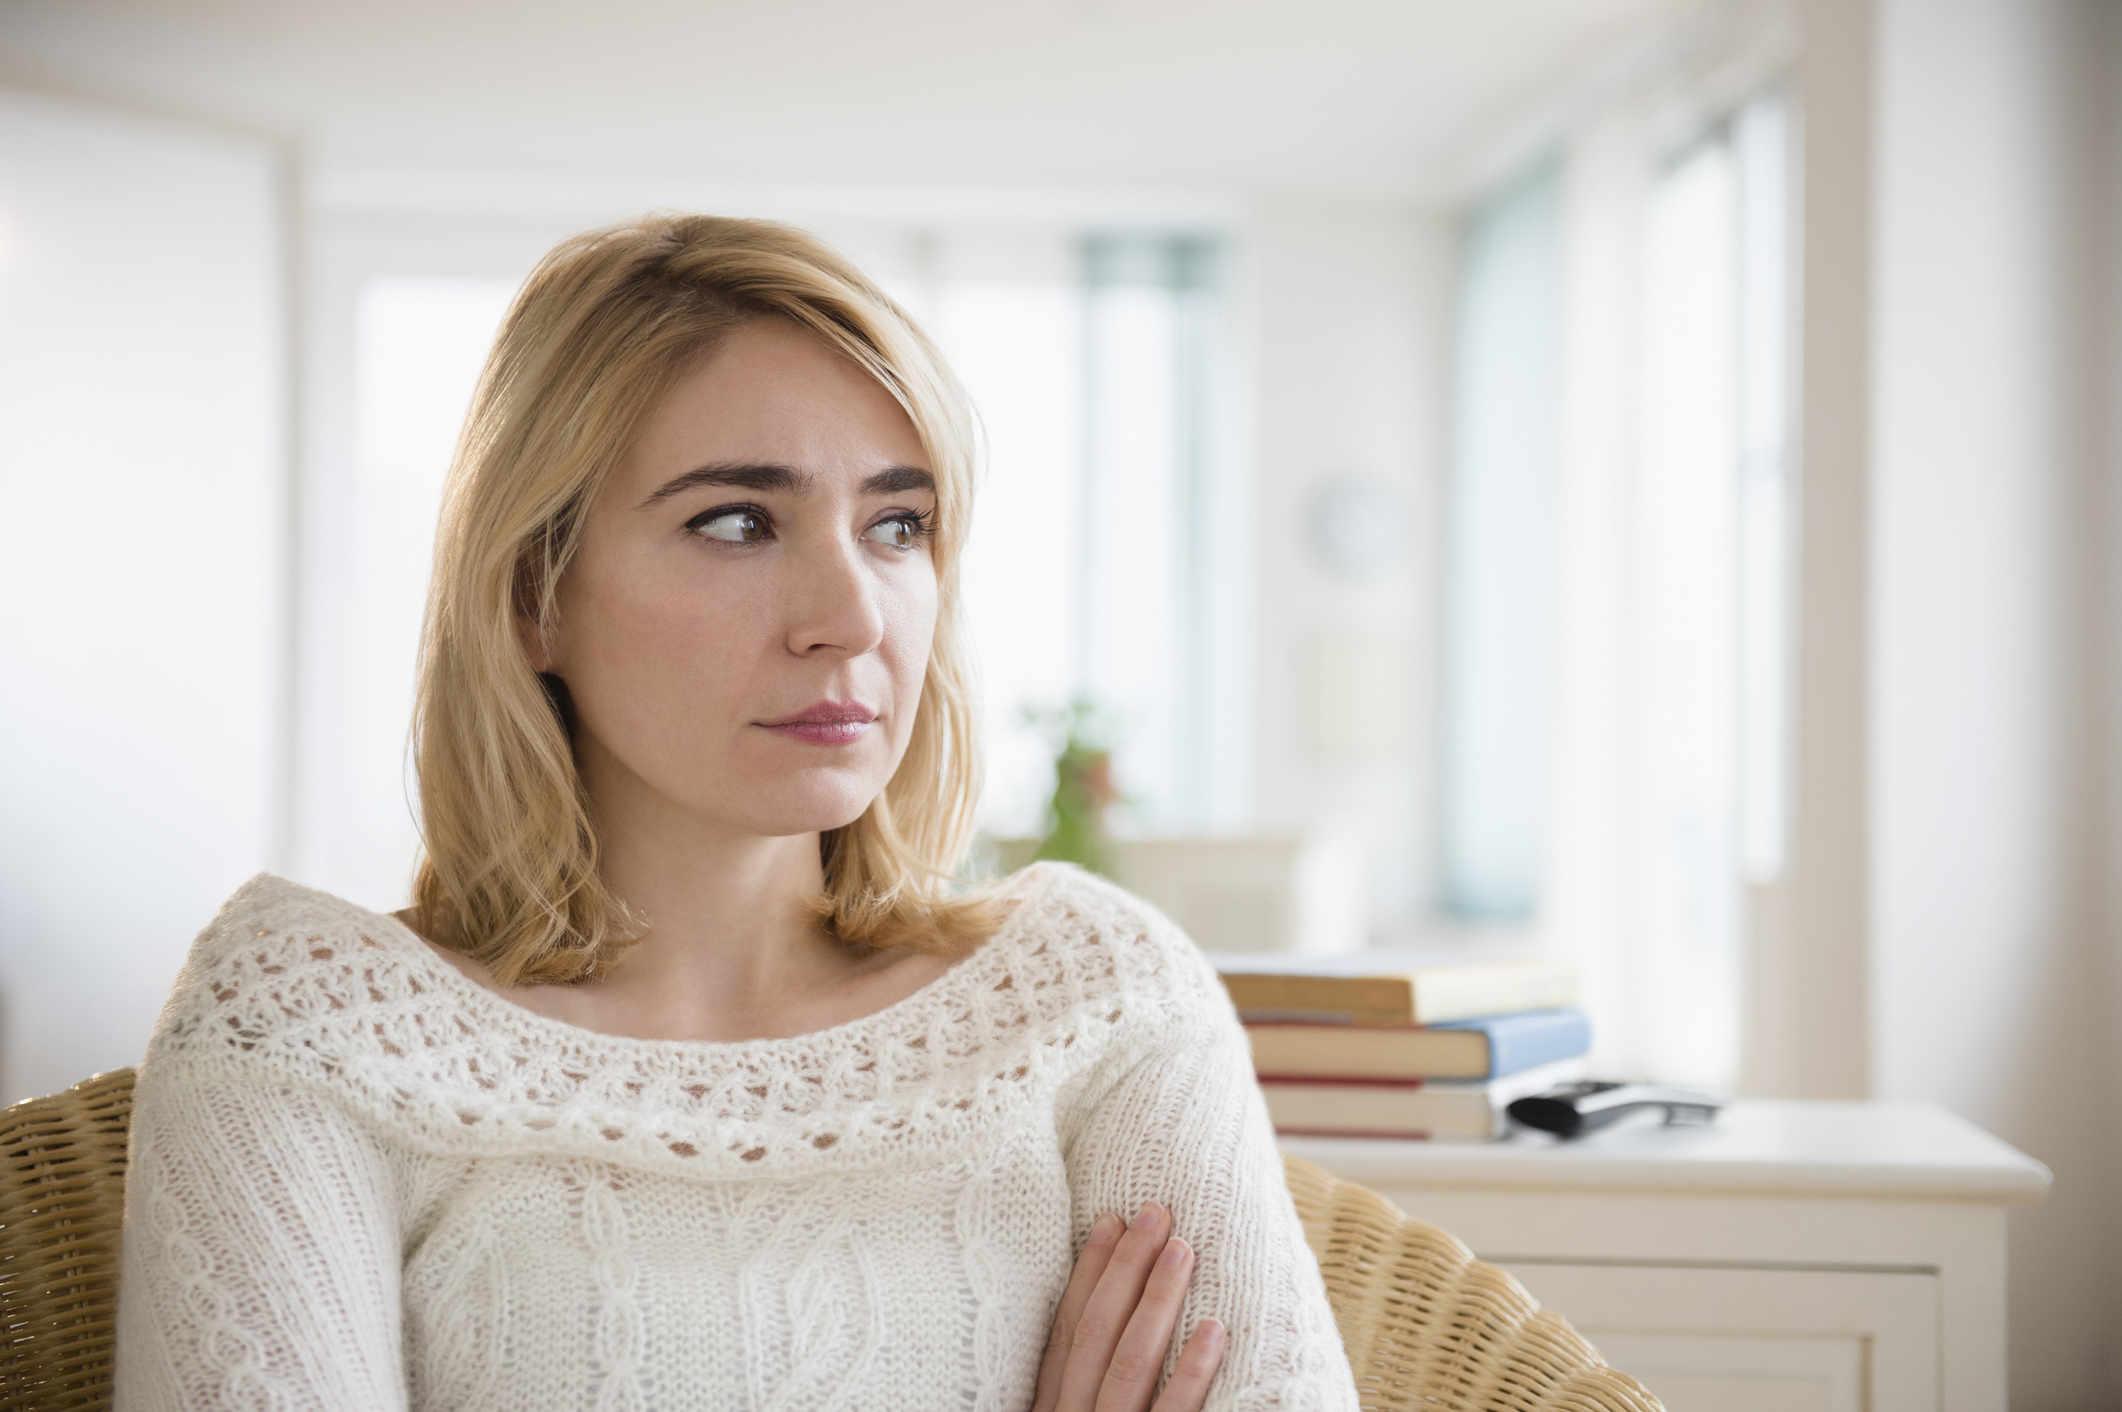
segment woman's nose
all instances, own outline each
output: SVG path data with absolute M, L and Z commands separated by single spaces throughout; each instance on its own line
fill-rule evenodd
M 878 649 L 884 633 L 884 616 L 878 598 L 880 586 L 864 563 L 858 543 L 817 543 L 814 552 L 792 556 L 789 565 L 792 576 L 788 597 L 787 648 L 802 657 L 826 652 L 856 658 Z

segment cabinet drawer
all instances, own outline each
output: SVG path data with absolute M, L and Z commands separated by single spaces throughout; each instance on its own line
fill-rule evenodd
M 1640 1379 L 1674 1412 L 1935 1412 L 1940 1404 L 1937 1278 L 1933 1274 L 1705 1267 L 1701 1266 L 1507 1261 L 1503 1265 L 1544 1305 L 1560 1313 L 1597 1346 L 1610 1364 Z

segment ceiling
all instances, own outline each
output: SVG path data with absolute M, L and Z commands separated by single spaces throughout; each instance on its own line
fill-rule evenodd
M 1479 149 L 1590 71 L 1732 8 L 1712 0 L 879 0 L 310 0 L 0 0 L 0 75 L 293 137 L 323 167 L 411 170 L 671 174 L 727 180 L 1172 187 L 1411 199 L 1437 191 Z

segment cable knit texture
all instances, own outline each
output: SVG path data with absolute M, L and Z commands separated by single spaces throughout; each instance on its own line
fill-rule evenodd
M 118 1408 L 391 1409 L 866 1409 L 1019 1412 L 1029 1407 L 1054 1308 L 1094 1217 L 1161 1199 L 1199 1258 L 1181 1328 L 1217 1316 L 1232 1333 L 1210 1408 L 1355 1409 L 1356 1396 L 1319 1275 L 1288 1196 L 1240 1026 L 1212 972 L 1185 936 L 1146 904 L 1072 867 L 1036 864 L 1008 884 L 1015 907 L 997 935 L 922 990 L 870 1016 L 806 1036 L 735 1043 L 636 1040 L 599 1034 L 531 1013 L 468 980 L 394 920 L 268 875 L 244 885 L 197 942 L 152 1038 L 136 1092 L 119 1317 Z

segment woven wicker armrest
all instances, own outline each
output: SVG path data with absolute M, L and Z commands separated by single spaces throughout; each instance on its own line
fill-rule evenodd
M 1543 1310 L 1506 1271 L 1481 1261 L 1450 1234 L 1408 1217 L 1378 1194 L 1295 1157 L 1283 1158 L 1292 1196 L 1321 1269 L 1365 1412 L 1661 1412 L 1660 1402 L 1635 1380 L 1614 1370 L 1558 1314 Z
M 109 1408 L 127 1135 L 135 1073 L 123 1068 L 93 1077 L 64 1092 L 19 1103 L 0 1113 L 0 1406 L 50 1412 Z

